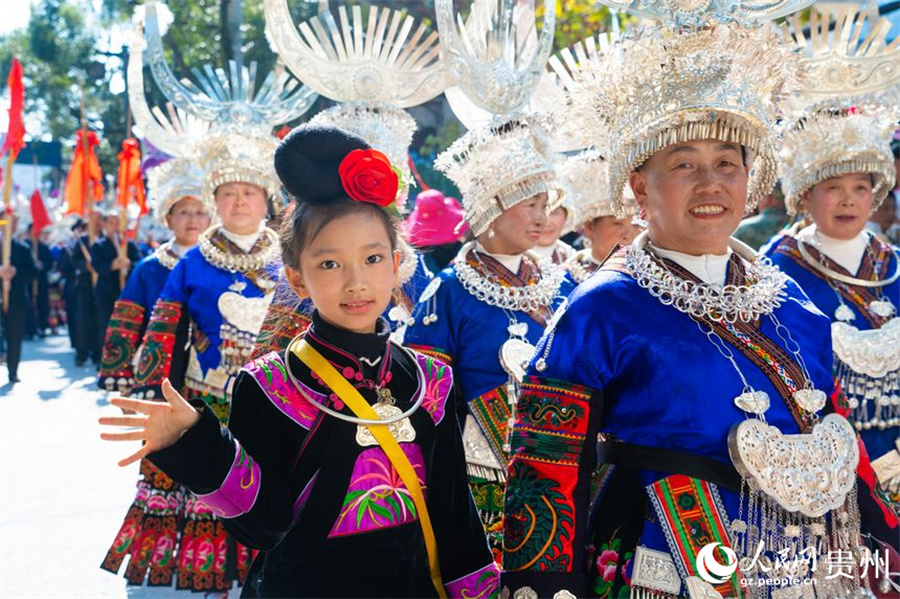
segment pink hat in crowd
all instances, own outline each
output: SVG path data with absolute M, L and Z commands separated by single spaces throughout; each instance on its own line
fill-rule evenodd
M 456 242 L 462 238 L 469 229 L 469 225 L 465 220 L 465 214 L 459 202 L 454 198 L 445 196 L 439 190 L 429 189 L 418 193 L 413 211 L 403 223 L 403 230 L 412 245 L 418 247 L 427 247 Z

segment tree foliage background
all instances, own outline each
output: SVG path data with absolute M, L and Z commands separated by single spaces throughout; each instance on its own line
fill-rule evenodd
M 102 141 L 98 151 L 104 173 L 115 173 L 116 156 L 127 133 L 127 102 L 124 90 L 124 70 L 134 11 L 142 2 L 135 0 L 33 0 L 29 25 L 0 38 L 0 81 L 5 82 L 12 56 L 17 56 L 23 65 L 26 91 L 26 126 L 33 139 L 61 141 L 70 153 L 80 124 L 82 98 L 87 125 L 99 133 Z M 190 77 L 190 68 L 209 63 L 222 68 L 233 55 L 240 54 L 244 64 L 257 60 L 262 74 L 272 68 L 276 59 L 265 38 L 263 0 L 168 0 L 167 4 L 175 19 L 163 40 L 170 67 L 177 77 Z M 556 50 L 587 36 L 603 30 L 610 24 L 610 13 L 592 0 L 557 0 Z M 426 157 L 443 149 L 463 131 L 441 98 L 421 109 L 434 114 L 414 142 Z M 433 0 L 382 0 L 374 4 L 400 8 L 435 28 Z M 317 3 L 309 0 L 290 0 L 295 23 L 308 18 L 317 12 Z M 164 98 L 147 82 L 152 103 L 162 104 Z M 331 103 L 323 98 L 304 118 Z M 371 2 L 363 0 L 358 3 L 367 7 Z M 144 81 L 152 80 L 147 72 Z

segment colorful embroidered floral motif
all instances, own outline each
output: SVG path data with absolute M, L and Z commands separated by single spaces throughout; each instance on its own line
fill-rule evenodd
M 309 430 L 318 414 L 317 410 L 303 397 L 290 380 L 282 356 L 276 352 L 272 352 L 244 366 L 244 370 L 250 374 L 275 407 L 281 411 L 304 429 Z
M 101 383 L 108 389 L 120 389 L 125 392 L 125 386 L 133 383 L 133 368 L 132 364 L 136 350 L 140 343 L 145 309 L 138 304 L 125 300 L 120 300 L 115 302 L 114 308 L 107 327 L 100 368 L 100 375 Z
M 418 353 L 424 354 L 432 357 L 447 365 L 452 365 L 452 356 L 443 349 L 441 348 L 415 344 L 404 344 L 409 349 L 413 350 Z
M 475 599 L 487 599 L 495 594 L 499 588 L 500 578 L 500 572 L 496 564 L 491 563 L 483 568 L 448 583 L 444 585 L 448 598 Z
M 168 375 L 171 367 L 170 357 L 173 351 L 178 324 L 184 311 L 181 303 L 158 300 L 155 306 L 148 326 L 135 375 L 136 384 L 142 386 L 159 386 Z
M 425 391 L 422 406 L 431 416 L 435 424 L 439 424 L 444 416 L 446 402 L 453 387 L 453 374 L 449 366 L 429 356 L 415 353 L 415 357 L 425 376 Z
M 511 475 L 505 498 L 504 543 L 504 569 L 509 570 L 531 570 L 569 572 L 573 568 L 575 517 L 574 494 L 582 451 L 587 432 L 591 393 L 587 388 L 558 381 L 527 377 L 521 387 L 512 444 L 517 449 L 510 459 Z
M 294 337 L 306 331 L 311 321 L 309 316 L 299 311 L 293 303 L 285 304 L 279 302 L 279 292 L 276 290 L 276 295 L 270 306 L 257 337 L 251 356 L 252 361 L 273 351 L 280 353 L 284 351 Z
M 624 583 L 615 596 L 620 597 L 630 597 L 630 579 L 626 573 L 633 558 L 633 552 L 629 551 L 620 555 L 621 539 L 613 538 L 608 542 L 601 545 L 593 565 L 596 570 L 596 575 L 592 587 L 597 596 L 602 599 L 613 597 L 614 588 L 617 575 L 621 577 Z
M 390 460 L 379 446 L 362 452 L 355 462 L 348 489 L 340 513 L 329 534 L 329 538 L 383 529 L 415 521 L 418 517 L 413 499 Z M 425 467 L 421 450 L 417 444 L 401 443 L 400 446 L 410 461 L 424 491 L 425 487 Z
M 247 513 L 253 508 L 261 488 L 262 471 L 259 465 L 235 439 L 236 453 L 232 466 L 221 485 L 215 492 L 196 496 L 219 517 L 226 518 L 234 518 Z
M 682 475 L 672 475 L 647 486 L 648 491 L 668 540 L 674 559 L 680 562 L 679 569 L 685 576 L 698 576 L 696 558 L 702 548 L 711 543 L 719 543 L 726 547 L 730 546 L 723 516 L 724 512 L 717 494 L 708 482 Z M 715 588 L 724 597 L 741 597 L 740 573 L 737 569 L 726 582 Z M 721 563 L 727 563 L 727 558 L 719 554 L 718 558 Z

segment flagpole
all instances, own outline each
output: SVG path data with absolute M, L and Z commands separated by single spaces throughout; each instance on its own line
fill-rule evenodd
M 8 269 L 11 264 L 12 230 L 12 216 L 13 214 L 11 202 L 12 178 L 12 170 L 14 162 L 14 153 L 10 150 L 7 155 L 4 185 L 3 195 L 4 215 L 5 219 L 4 226 L 3 249 L 2 263 L 4 270 Z M 8 310 L 11 284 L 11 280 L 4 278 L 2 290 L 3 298 L 3 311 L 5 314 Z
M 88 249 L 79 241 L 83 255 L 86 261 L 86 266 L 91 276 L 92 287 L 96 285 L 98 276 L 93 267 L 90 256 L 90 248 L 96 239 L 91 217 L 93 210 L 93 190 L 90 184 L 89 169 L 89 156 L 88 133 L 85 112 L 85 95 L 83 81 L 79 77 L 79 87 L 81 92 L 80 103 L 81 137 L 82 156 L 83 198 L 83 210 L 87 217 L 87 224 L 89 243 Z
M 40 262 L 39 258 L 38 241 L 38 232 L 36 229 L 32 212 L 32 248 L 34 259 L 36 263 Z M 37 312 L 37 298 L 39 287 L 37 276 L 32 283 L 32 298 L 33 310 L 35 311 L 36 321 L 39 320 Z M 38 160 L 36 147 L 32 147 L 32 151 L 35 185 L 35 189 L 39 189 L 38 172 Z M 47 265 L 42 265 L 43 269 Z
M 119 257 L 127 256 L 127 206 L 130 202 L 133 188 L 126 190 L 127 198 L 125 205 L 120 205 L 119 210 L 119 230 L 120 238 Z M 132 116 L 129 108 L 126 115 L 126 132 L 125 139 L 131 138 Z M 120 291 L 124 289 L 128 274 L 126 269 L 121 269 L 119 274 L 120 280 Z

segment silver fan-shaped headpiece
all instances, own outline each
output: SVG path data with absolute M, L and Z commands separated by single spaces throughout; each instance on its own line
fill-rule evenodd
M 288 68 L 309 87 L 330 99 L 341 102 L 355 102 L 364 101 L 404 108 L 419 105 L 436 97 L 452 83 L 451 76 L 441 55 L 436 32 L 430 32 L 424 23 L 415 27 L 415 19 L 399 10 L 373 6 L 368 7 L 368 18 L 364 20 L 361 6 L 339 7 L 336 15 L 331 11 L 327 0 L 320 0 L 318 14 L 295 27 L 286 0 L 264 0 L 267 33 Z
M 544 68 L 551 51 L 554 38 L 556 0 L 545 0 L 542 27 L 538 35 L 536 13 L 533 2 L 515 3 L 504 0 L 480 0 L 472 2 L 468 17 L 464 20 L 461 14 L 454 11 L 453 0 L 436 0 L 435 7 L 442 48 L 449 67 L 455 76 L 456 86 L 448 90 L 446 95 L 455 113 L 468 128 L 484 124 L 492 115 L 509 116 L 526 109 L 535 89 L 544 73 Z
M 145 7 L 146 58 L 159 89 L 176 107 L 211 123 L 230 123 L 240 126 L 257 125 L 270 127 L 295 119 L 307 111 L 316 99 L 315 92 L 304 86 L 284 72 L 270 71 L 257 90 L 255 86 L 257 75 L 257 66 L 255 62 L 250 63 L 249 68 L 238 68 L 234 62 L 229 62 L 229 73 L 214 69 L 209 65 L 204 65 L 203 69 L 192 68 L 192 72 L 198 83 L 176 79 L 165 59 L 157 15 L 158 1 L 148 0 Z

